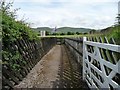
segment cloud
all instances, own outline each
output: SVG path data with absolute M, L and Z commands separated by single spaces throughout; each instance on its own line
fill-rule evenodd
M 81 27 L 96 28 L 94 29 L 104 28 L 114 24 L 116 15 L 117 15 L 117 4 L 118 0 L 82 0 L 84 1 L 78 0 L 28 0 L 15 0 L 14 7 L 16 8 L 20 7 L 22 9 L 18 11 L 18 19 L 21 19 L 25 14 L 25 18 L 29 18 L 28 21 L 29 22 L 33 23 L 35 24 L 31 26 L 34 27 L 46 26 L 53 27 L 57 26 L 60 27 L 66 26 Z
M 118 2 L 120 0 L 13 0 L 16 2 L 38 2 L 42 3 L 43 1 L 43 3 L 50 2 L 78 2 L 85 3 L 98 2 Z M 8 1 L 10 0 L 6 0 Z

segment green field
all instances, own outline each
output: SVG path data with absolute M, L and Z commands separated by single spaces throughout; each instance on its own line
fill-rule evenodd
M 113 26 L 115 27 L 110 27 L 106 29 L 101 30 L 101 32 L 97 33 L 99 32 L 97 32 L 90 34 L 91 33 L 86 34 L 76 35 L 77 34 L 73 35 L 49 35 L 44 37 L 56 37 L 60 38 L 69 37 L 86 37 L 84 36 L 89 37 L 100 37 L 98 36 L 103 37 L 107 37 L 109 41 L 111 38 L 115 38 L 114 39 L 116 43 L 116 44 L 120 44 L 120 39 L 119 41 L 120 37 L 120 26 Z M 42 36 L 37 36 L 40 37 Z M 64 30 L 65 30 L 65 29 L 64 28 Z M 66 31 L 67 31 L 67 30 L 66 29 Z
M 75 37 L 79 37 L 77 38 L 81 37 L 85 37 L 98 36 L 102 36 L 102 34 L 88 34 L 84 35 L 49 35 L 44 37 L 62 37 L 60 38 L 68 37 L 72 37 L 70 38 Z M 41 36 L 37 36 L 40 37 L 41 39 Z
M 94 29 L 84 28 L 80 28 L 66 27 L 60 27 L 62 28 L 57 28 L 56 34 L 57 33 L 64 33 L 71 32 L 76 33 L 77 32 L 82 33 L 86 33 L 93 30 Z M 39 32 L 41 31 L 45 31 L 52 32 L 53 30 L 53 28 L 45 27 L 40 27 L 36 28 L 32 28 L 32 30 Z

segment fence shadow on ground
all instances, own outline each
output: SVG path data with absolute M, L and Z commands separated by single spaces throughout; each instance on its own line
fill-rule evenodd
M 61 60 L 61 64 L 59 65 L 59 69 L 58 76 L 57 80 L 52 82 L 53 84 L 53 89 L 56 88 L 77 88 L 89 90 L 89 89 L 86 84 L 82 79 L 82 65 L 81 68 L 79 64 L 78 66 L 78 64 L 74 59 L 73 61 L 73 57 L 65 46 L 62 47 L 62 52 L 64 52 L 62 55 Z M 67 57 L 64 56 L 66 55 Z

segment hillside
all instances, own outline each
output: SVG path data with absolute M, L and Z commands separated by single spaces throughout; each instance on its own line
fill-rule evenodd
M 113 38 L 119 41 L 119 44 L 120 42 L 119 38 L 120 40 L 120 26 L 115 26 L 113 27 L 107 28 L 106 30 L 102 30 L 102 33 L 104 31 L 105 35 L 106 33 L 109 38 Z
M 39 32 L 40 31 L 46 31 L 51 32 L 53 30 L 51 28 L 47 27 L 40 27 L 36 28 L 31 28 L 34 30 Z
M 62 28 L 58 28 L 57 32 L 61 32 L 59 33 L 64 32 L 64 33 L 71 32 L 76 32 L 85 33 L 91 31 L 93 29 L 82 28 L 78 28 L 66 27 L 60 27 Z
M 62 28 L 57 28 L 57 31 L 55 32 L 59 33 L 63 33 L 72 32 L 76 32 L 85 33 L 91 31 L 93 29 L 84 28 L 80 28 L 66 27 L 60 27 Z M 40 31 L 45 31 L 52 32 L 53 28 L 45 27 L 39 27 L 37 28 L 31 28 L 34 30 L 39 32 Z

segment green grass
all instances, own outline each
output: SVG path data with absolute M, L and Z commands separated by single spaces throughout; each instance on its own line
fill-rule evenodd
M 79 35 L 49 35 L 44 37 L 56 37 L 60 38 L 69 37 L 100 37 L 104 38 L 106 36 L 108 40 L 108 42 L 111 38 L 115 38 L 114 39 L 116 43 L 116 44 L 120 45 L 120 26 L 116 26 L 109 28 L 109 29 L 102 33 L 100 32 L 101 33 L 87 34 L 83 35 L 85 34 Z M 39 37 L 41 37 L 40 35 Z
M 67 37 L 90 37 L 97 36 L 101 36 L 101 34 L 88 34 L 84 35 L 49 35 L 44 37 L 62 37 L 60 38 Z M 37 36 L 40 37 L 42 36 Z
M 116 44 L 120 45 L 120 26 L 114 26 L 116 27 L 112 27 L 110 32 L 106 35 L 108 38 L 108 39 L 113 38 L 114 38 L 114 39 L 116 43 Z

